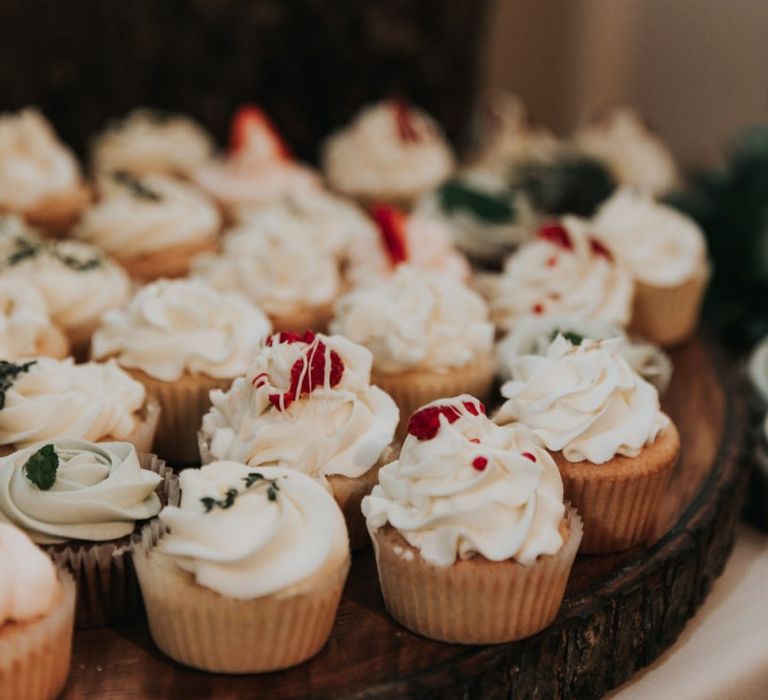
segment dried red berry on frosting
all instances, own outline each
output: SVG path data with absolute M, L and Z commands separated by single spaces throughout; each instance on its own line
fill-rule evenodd
M 292 157 L 289 149 L 272 122 L 262 109 L 253 105 L 244 105 L 238 109 L 233 119 L 230 137 L 230 152 L 235 153 L 251 150 L 261 154 L 288 160 Z
M 483 471 L 487 467 L 488 461 L 487 457 L 482 456 L 478 456 L 473 460 L 472 465 L 475 470 L 479 471 Z
M 444 405 L 431 405 L 418 410 L 411 415 L 408 425 L 408 433 L 415 436 L 420 440 L 430 440 L 435 437 L 440 427 L 440 416 L 444 416 L 450 425 L 461 417 L 461 410 L 454 405 L 446 404 Z M 468 413 L 476 416 L 487 411 L 481 402 L 464 401 L 463 406 Z
M 606 258 L 610 262 L 614 262 L 614 257 L 612 253 L 604 243 L 594 237 L 590 237 L 589 240 L 590 248 L 593 255 Z
M 537 462 L 536 458 L 532 453 L 528 452 L 525 452 L 521 453 L 523 457 L 533 462 Z
M 406 232 L 406 214 L 394 207 L 383 205 L 376 205 L 373 210 L 373 215 L 379 231 L 380 237 L 391 264 L 394 267 L 408 259 L 408 254 Z
M 562 224 L 555 222 L 543 224 L 536 234 L 538 238 L 549 242 L 564 249 L 573 250 L 573 242 L 566 228 Z
M 395 99 L 392 103 L 399 136 L 400 140 L 405 143 L 416 143 L 420 141 L 421 137 L 413 118 L 413 114 L 407 102 L 401 99 Z

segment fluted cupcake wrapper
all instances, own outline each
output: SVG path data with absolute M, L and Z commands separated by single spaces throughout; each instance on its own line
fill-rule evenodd
M 416 633 L 435 640 L 465 644 L 489 644 L 509 642 L 533 635 L 545 628 L 554 620 L 561 605 L 572 566 L 582 538 L 582 521 L 575 509 L 566 504 L 566 526 L 565 543 L 555 555 L 542 555 L 528 567 L 511 560 L 492 562 L 480 556 L 444 567 L 434 566 L 423 560 L 418 550 L 412 547 L 390 525 L 371 532 L 381 587 L 386 607 L 390 614 L 404 626 Z
M 38 620 L 22 623 L 10 623 L 0 626 L 0 698 L 11 700 L 49 700 L 58 696 L 64 688 L 70 667 L 74 614 L 76 595 L 75 583 L 69 572 L 59 571 L 59 580 L 61 587 L 60 597 L 52 611 Z
M 111 625 L 134 618 L 141 611 L 141 598 L 131 555 L 136 545 L 138 534 L 112 541 L 91 543 L 78 541 L 67 542 L 61 545 L 43 545 L 57 564 L 71 571 L 77 584 L 77 611 L 76 622 L 78 629 Z M 163 479 L 157 489 L 162 505 L 179 505 L 180 493 L 178 478 L 164 462 L 153 455 L 139 455 L 142 468 L 158 473 Z
M 330 634 L 349 568 L 349 557 L 333 569 L 313 579 L 310 586 L 292 594 L 276 594 L 248 600 L 228 598 L 195 583 L 190 574 L 184 572 L 162 553 L 152 551 L 162 533 L 160 523 L 152 523 L 144 530 L 143 539 L 134 556 L 152 638 L 161 651 L 178 662 L 198 669 L 220 673 L 256 673 L 276 670 L 296 665 L 316 655 L 326 642 Z

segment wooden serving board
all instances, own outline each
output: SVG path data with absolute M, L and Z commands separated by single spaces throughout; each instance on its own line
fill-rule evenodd
M 748 472 L 739 459 L 744 429 L 744 407 L 736 390 L 736 383 L 713 342 L 699 339 L 672 352 L 676 375 L 663 404 L 680 429 L 684 449 L 659 512 L 655 543 L 619 555 L 578 557 L 561 611 L 551 627 L 534 637 L 517 643 L 486 647 L 467 647 L 430 641 L 408 632 L 391 619 L 384 610 L 371 549 L 356 555 L 331 638 L 319 656 L 294 669 L 260 676 L 221 676 L 187 669 L 166 658 L 154 646 L 143 621 L 116 629 L 83 630 L 76 633 L 71 677 L 64 698 L 172 698 L 419 697 L 598 697 L 626 680 L 670 646 L 706 596 L 714 579 L 721 573 L 730 552 Z

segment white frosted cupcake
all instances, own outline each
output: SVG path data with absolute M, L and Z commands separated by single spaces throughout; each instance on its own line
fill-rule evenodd
M 632 327 L 640 334 L 664 345 L 677 344 L 687 339 L 695 330 L 698 321 L 699 311 L 709 277 L 709 269 L 704 234 L 694 221 L 671 207 L 628 189 L 623 189 L 612 196 L 598 211 L 592 223 L 594 231 L 627 267 L 635 280 L 635 296 Z
M 0 662 L 0 697 L 17 700 L 52 700 L 63 691 L 70 667 L 75 599 L 75 584 L 68 574 L 56 571 L 50 559 L 34 545 L 24 533 L 10 525 L 0 523 Z
M 629 322 L 632 310 L 633 282 L 628 270 L 618 261 L 607 247 L 591 234 L 585 221 L 572 217 L 565 217 L 560 224 L 555 222 L 541 226 L 534 241 L 524 245 L 508 259 L 501 275 L 480 278 L 477 285 L 488 298 L 494 323 L 502 330 L 509 331 L 526 316 L 577 316 L 590 320 L 599 320 L 625 325 Z
M 144 387 L 132 378 L 113 361 L 75 365 L 72 359 L 56 360 L 49 358 L 39 359 L 17 364 L 0 360 L 0 453 L 8 453 L 45 441 L 63 437 L 102 442 L 125 441 L 133 443 L 139 452 L 149 453 L 157 425 L 158 411 L 156 401 L 147 399 Z
M 454 643 L 479 644 L 507 642 L 531 636 L 550 624 L 559 609 L 581 536 L 580 518 L 563 504 L 563 485 L 555 463 L 534 434 L 520 426 L 499 427 L 486 418 L 484 405 L 468 394 L 436 401 L 414 413 L 398 460 L 381 468 L 378 484 L 361 504 L 374 545 L 382 592 L 388 612 L 409 629 L 431 638 Z
M 359 511 L 359 502 L 375 482 L 380 462 L 388 456 L 399 416 L 396 404 L 385 392 L 370 383 L 372 356 L 367 349 L 344 338 L 306 332 L 305 334 L 281 333 L 271 336 L 255 359 L 247 376 L 236 379 L 228 391 L 211 391 L 212 410 L 202 419 L 201 452 L 204 463 L 213 460 L 235 460 L 255 467 L 277 466 L 295 469 L 330 484 L 347 520 L 353 547 L 365 543 L 365 532 Z
M 566 498 L 577 508 L 584 522 L 583 552 L 592 553 L 624 551 L 643 542 L 655 534 L 656 516 L 661 498 L 677 459 L 680 443 L 678 432 L 667 416 L 661 412 L 657 390 L 633 371 L 622 356 L 620 339 L 596 341 L 586 339 L 576 346 L 560 335 L 550 346 L 545 356 L 532 355 L 522 356 L 512 364 L 512 379 L 502 386 L 501 392 L 506 400 L 494 419 L 501 424 L 517 421 L 531 429 L 553 455 L 563 477 Z
M 188 469 L 181 473 L 182 498 L 180 507 L 166 507 L 159 517 L 169 531 L 153 546 L 157 528 L 145 529 L 145 543 L 134 555 L 152 637 L 161 651 L 180 663 L 200 669 L 222 673 L 251 673 L 271 671 L 300 664 L 320 651 L 330 634 L 350 563 L 348 538 L 341 513 L 326 489 L 316 481 L 294 470 L 272 467 L 255 468 L 233 462 L 216 462 L 200 469 Z
M 53 233 L 64 233 L 75 220 L 90 198 L 82 178 L 79 166 L 72 152 L 61 142 L 44 116 L 34 109 L 26 109 L 16 113 L 0 113 L 0 213 L 17 214 Z
M 192 258 L 201 253 L 215 250 L 217 237 L 221 226 L 221 217 L 214 203 L 196 188 L 164 174 L 154 174 L 138 177 L 124 171 L 118 171 L 101 178 L 99 182 L 99 201 L 86 212 L 73 234 L 78 238 L 101 248 L 116 258 L 133 277 L 149 281 L 162 277 L 179 277 L 187 274 Z
M 384 202 L 409 208 L 422 196 L 437 186 L 451 174 L 455 166 L 452 151 L 437 123 L 423 111 L 400 100 L 387 100 L 368 106 L 358 113 L 350 124 L 328 138 L 323 148 L 323 168 L 330 185 L 335 189 L 358 200 L 365 205 L 377 202 Z
M 91 153 L 92 167 L 96 172 L 108 174 L 120 170 L 140 175 L 152 173 L 161 173 L 186 177 L 211 157 L 214 147 L 212 137 L 195 121 L 187 116 L 143 108 L 134 110 L 122 119 L 114 121 L 94 140 Z
M 160 417 L 154 450 L 164 459 L 175 465 L 200 462 L 196 434 L 203 416 L 210 407 L 209 392 L 215 388 L 227 389 L 234 378 L 245 374 L 260 348 L 262 339 L 271 332 L 271 324 L 260 310 L 238 295 L 221 293 L 198 280 L 162 280 L 141 288 L 125 309 L 107 312 L 93 338 L 92 353 L 97 360 L 112 357 L 144 385 L 149 395 L 156 397 L 160 404 Z
M 332 305 L 340 293 L 341 285 L 339 263 L 335 256 L 319 247 L 307 227 L 296 224 L 286 226 L 285 217 L 265 217 L 256 225 L 245 223 L 230 230 L 222 240 L 222 252 L 218 255 L 208 254 L 200 256 L 193 261 L 191 275 L 226 293 L 238 293 L 267 313 L 276 330 L 302 331 L 308 328 L 324 330 L 332 313 Z
M 604 111 L 599 117 L 582 126 L 574 136 L 575 145 L 583 152 L 605 162 L 609 166 L 620 183 L 654 196 L 664 194 L 679 184 L 679 175 L 676 162 L 669 148 L 630 108 L 616 107 Z
M 368 348 L 373 354 L 372 382 L 390 394 L 400 408 L 401 428 L 405 428 L 409 415 L 419 407 L 438 398 L 459 393 L 471 393 L 482 398 L 487 397 L 491 389 L 495 368 L 492 351 L 494 331 L 485 302 L 478 294 L 445 275 L 419 270 L 408 265 L 401 265 L 390 278 L 355 289 L 337 301 L 331 330 Z

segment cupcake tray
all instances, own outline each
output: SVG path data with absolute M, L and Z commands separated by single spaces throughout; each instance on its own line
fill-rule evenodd
M 655 542 L 619 555 L 578 557 L 561 611 L 552 626 L 530 639 L 506 645 L 469 647 L 433 642 L 408 632 L 385 613 L 371 548 L 356 554 L 331 638 L 319 656 L 296 668 L 259 676 L 228 676 L 208 674 L 183 667 L 163 656 L 153 645 L 144 620 L 120 627 L 76 631 L 71 676 L 63 698 L 128 698 L 341 697 L 364 698 L 403 697 L 598 697 L 622 683 L 668 648 L 706 597 L 715 578 L 721 573 L 731 551 L 735 528 L 749 473 L 741 454 L 746 422 L 745 406 L 735 376 L 712 339 L 701 337 L 672 352 L 676 372 L 663 404 L 680 428 L 683 452 L 658 513 Z

